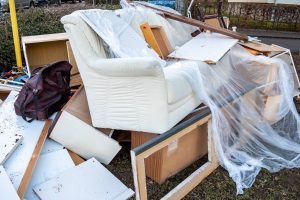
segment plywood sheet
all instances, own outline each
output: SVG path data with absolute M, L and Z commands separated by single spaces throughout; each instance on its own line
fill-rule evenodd
M 8 175 L 12 182 L 16 191 L 18 188 L 20 183 L 26 169 L 35 147 L 41 132 L 45 123 L 41 121 L 33 121 L 32 123 L 28 123 L 18 116 L 16 116 L 13 105 L 18 94 L 18 92 L 12 91 L 5 101 L 1 106 L 0 119 L 1 123 L 0 124 L 0 129 L 2 133 L 17 134 L 22 135 L 24 138 L 22 142 L 19 146 L 5 163 L 4 166 Z
M 0 166 L 0 198 L 4 200 L 20 200 L 17 194 L 17 193 L 14 188 L 6 173 L 5 168 L 4 170 L 3 166 Z
M 36 167 L 26 191 L 25 195 L 25 199 L 30 200 L 39 200 L 38 196 L 34 193 L 33 188 L 33 187 L 41 184 L 60 174 L 69 169 L 70 169 L 75 166 L 67 150 L 65 149 L 61 149 L 63 150 L 56 151 L 42 155 L 40 156 Z
M 239 41 L 236 39 L 234 39 L 227 36 L 216 33 L 201 33 L 170 54 L 168 57 L 172 58 L 176 58 L 190 60 L 202 61 L 212 63 L 216 63 Z
M 263 53 L 274 52 L 283 52 L 286 50 L 283 48 L 281 48 L 277 46 L 274 46 L 258 42 L 254 42 L 254 41 L 252 42 L 247 42 L 243 43 L 241 42 L 240 44 L 245 47 L 258 51 Z
M 121 147 L 118 142 L 112 139 L 108 136 L 86 123 L 64 110 L 50 135 L 50 138 L 60 143 L 67 148 L 84 158 L 87 159 L 94 157 L 104 164 L 109 164 L 110 162 L 119 151 Z
M 119 180 L 97 161 L 97 160 L 93 158 L 71 169 L 66 171 L 60 175 L 34 188 L 34 190 L 39 197 L 43 200 L 64 200 L 66 199 L 79 200 L 86 199 L 84 200 L 107 199 L 118 199 L 122 200 L 130 198 L 134 193 L 131 189 L 128 188 Z
M 18 146 L 21 142 L 23 140 L 23 136 L 18 134 L 1 133 L 1 129 L 0 132 L 0 165 L 2 165 L 9 157 Z

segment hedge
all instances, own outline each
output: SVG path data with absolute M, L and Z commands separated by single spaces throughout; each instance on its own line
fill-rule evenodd
M 95 8 L 91 6 L 86 6 L 79 4 L 74 5 L 66 5 L 59 7 L 54 7 L 34 8 L 21 10 L 17 12 L 18 23 L 19 27 L 19 36 L 27 36 L 43 34 L 47 34 L 64 32 L 64 30 L 60 20 L 62 16 L 69 14 L 76 10 L 82 9 L 86 9 Z M 0 70 L 2 69 L 7 70 L 16 64 L 15 57 L 13 41 L 12 33 L 11 24 L 9 13 L 4 13 L 0 18 Z M 119 5 L 97 5 L 96 8 L 106 9 L 116 9 Z

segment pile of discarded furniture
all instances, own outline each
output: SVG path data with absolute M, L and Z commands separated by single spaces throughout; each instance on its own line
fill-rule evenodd
M 255 41 L 248 41 L 248 37 L 218 26 L 218 21 L 210 20 L 211 25 L 185 17 L 159 7 L 152 7 L 148 3 L 143 5 L 159 13 L 154 15 L 147 13 L 143 16 L 135 15 L 130 25 L 139 36 L 144 39 L 144 43 L 156 52 L 157 57 L 124 58 L 116 56 L 109 48 L 119 41 L 112 41 L 111 45 L 97 34 L 93 28 L 76 12 L 61 19 L 67 33 L 24 37 L 22 39 L 28 75 L 36 68 L 61 60 L 67 60 L 72 65 L 70 85 L 73 95 L 61 110 L 46 121 L 35 121 L 28 123 L 14 113 L 13 104 L 18 94 L 19 86 L 3 84 L 4 88 L 0 90 L 1 107 L 0 120 L 0 166 L 0 196 L 4 195 L 4 199 L 89 199 L 128 199 L 134 195 L 133 189 L 128 188 L 101 164 L 108 165 L 121 149 L 120 140 L 114 137 L 115 133 L 124 134 L 131 143 L 131 157 L 136 199 L 147 199 L 146 176 L 161 184 L 172 176 L 207 154 L 207 162 L 166 195 L 165 199 L 178 199 L 183 197 L 218 167 L 212 135 L 210 110 L 198 97 L 190 82 L 186 79 L 183 71 L 160 67 L 160 62 L 169 59 L 199 60 L 206 64 L 215 65 L 226 59 L 227 52 L 238 43 L 253 54 L 280 58 L 289 63 L 294 76 L 295 94 L 298 94 L 299 82 L 289 50 L 275 45 L 268 45 Z M 115 17 L 129 14 L 122 10 L 115 11 Z M 120 32 L 118 37 L 130 37 L 130 35 L 124 35 Z M 124 46 L 118 46 L 120 53 Z M 133 42 L 130 46 L 140 45 Z M 175 20 L 170 25 L 169 19 Z

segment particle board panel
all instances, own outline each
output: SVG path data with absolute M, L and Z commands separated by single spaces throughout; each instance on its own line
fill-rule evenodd
M 210 63 L 217 63 L 233 46 L 237 44 L 238 40 L 216 33 L 202 33 L 193 38 L 178 49 L 171 53 L 168 57 L 173 58 L 185 59 L 190 60 L 202 61 Z
M 60 144 L 51 139 L 47 138 L 44 145 L 42 150 L 41 155 L 57 151 L 62 150 L 64 148 L 63 145 Z
M 0 119 L 1 123 L 0 124 L 0 129 L 2 133 L 17 134 L 22 135 L 24 138 L 20 145 L 14 152 L 7 160 L 4 164 L 7 173 L 13 184 L 15 189 L 17 190 L 24 174 L 37 142 L 41 132 L 45 123 L 41 121 L 33 121 L 32 123 L 28 123 L 21 118 L 23 117 L 16 116 L 14 109 L 14 105 L 13 105 L 18 94 L 18 92 L 12 91 L 5 101 L 1 106 Z
M 70 169 L 50 180 L 38 186 L 34 187 L 34 190 L 39 197 L 43 200 L 66 200 L 64 199 L 80 200 L 84 199 L 86 200 L 105 199 L 109 199 L 122 200 L 130 198 L 134 193 L 131 189 L 128 188 L 110 172 L 103 166 L 94 158 L 93 158 L 77 166 Z
M 24 136 L 17 134 L 1 133 L 1 129 L 0 131 L 0 165 L 1 165 L 5 162 L 18 146 L 22 141 Z
M 43 183 L 51 179 L 69 169 L 70 169 L 75 166 L 67 150 L 65 149 L 61 149 L 63 150 L 60 150 L 45 154 L 46 155 L 41 155 L 39 159 L 34 172 L 31 178 L 31 180 L 28 186 L 28 188 L 25 194 L 25 199 L 32 200 L 39 200 L 38 196 L 34 193 L 33 188 L 34 187 Z
M 17 194 L 17 193 L 14 188 L 7 174 L 6 173 L 5 169 L 2 167 L 4 166 L 0 166 L 0 198 L 4 200 L 20 200 L 20 199 Z

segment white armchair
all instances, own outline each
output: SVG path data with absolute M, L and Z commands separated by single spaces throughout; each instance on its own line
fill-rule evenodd
M 77 15 L 73 14 L 63 17 L 61 20 L 68 35 L 83 82 L 86 90 L 93 126 L 97 127 L 157 133 L 163 133 L 175 125 L 180 121 L 201 103 L 196 97 L 189 82 L 182 76 L 180 71 L 177 73 L 170 73 L 161 67 L 158 62 L 152 58 L 116 58 L 108 59 L 106 55 L 105 46 L 101 38 Z

